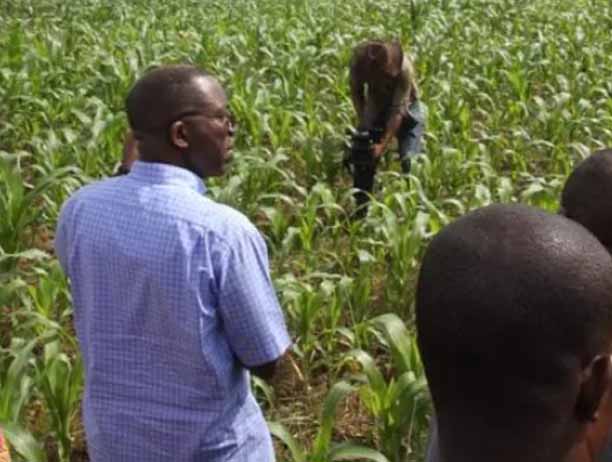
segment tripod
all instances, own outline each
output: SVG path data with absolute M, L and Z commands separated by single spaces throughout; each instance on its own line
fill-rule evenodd
M 344 165 L 353 174 L 353 187 L 357 190 L 354 195 L 357 207 L 355 214 L 355 218 L 362 218 L 367 214 L 367 210 L 369 199 L 369 194 L 373 192 L 374 178 L 378 162 L 372 155 L 371 150 L 372 145 L 379 142 L 383 133 L 382 129 L 376 128 L 368 130 L 347 130 L 347 135 L 351 136 L 350 145 L 347 141 L 346 150 L 346 154 L 344 160 Z

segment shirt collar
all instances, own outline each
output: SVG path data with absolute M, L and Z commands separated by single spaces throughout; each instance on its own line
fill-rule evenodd
M 135 180 L 151 184 L 169 184 L 183 186 L 197 191 L 202 194 L 206 192 L 206 187 L 202 179 L 190 171 L 184 168 L 172 165 L 161 163 L 151 162 L 135 161 L 130 171 L 129 177 Z

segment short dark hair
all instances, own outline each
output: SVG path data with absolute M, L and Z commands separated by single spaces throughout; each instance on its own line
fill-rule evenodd
M 130 127 L 136 132 L 148 132 L 160 129 L 172 122 L 173 118 L 193 105 L 194 91 L 193 81 L 199 77 L 210 77 L 207 72 L 191 65 L 169 65 L 152 69 L 137 81 L 130 91 L 126 99 L 126 109 Z
M 604 149 L 596 152 L 578 164 L 567 180 L 562 192 L 561 203 L 561 213 L 569 218 L 578 222 L 588 229 L 608 248 L 612 248 L 612 149 Z
M 585 361 L 605 348 L 612 337 L 612 258 L 595 238 L 581 226 L 561 216 L 521 205 L 495 205 L 475 211 L 449 225 L 436 236 L 426 251 L 419 276 L 416 300 L 416 317 L 418 340 L 436 411 L 484 416 L 488 423 L 514 416 L 518 419 L 529 408 L 535 417 L 555 415 L 557 409 L 551 400 L 563 395 L 559 391 L 567 390 L 570 368 L 577 361 Z

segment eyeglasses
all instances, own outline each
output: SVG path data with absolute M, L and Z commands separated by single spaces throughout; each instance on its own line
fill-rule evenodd
M 161 134 L 162 132 L 169 133 L 171 126 L 176 122 L 183 119 L 193 117 L 203 117 L 218 121 L 227 127 L 233 134 L 237 128 L 237 124 L 234 115 L 228 110 L 226 109 L 217 113 L 208 113 L 195 110 L 182 112 L 172 117 L 168 122 L 155 125 L 150 125 L 147 127 L 141 127 L 137 129 L 138 131 L 155 135 L 156 134 Z
M 173 118 L 173 121 L 168 124 L 170 127 L 174 122 L 184 118 L 193 117 L 203 117 L 220 121 L 224 124 L 228 124 L 231 128 L 235 128 L 236 126 L 235 118 L 232 112 L 228 110 L 225 110 L 216 114 L 211 114 L 203 112 L 197 111 L 188 111 L 181 113 Z

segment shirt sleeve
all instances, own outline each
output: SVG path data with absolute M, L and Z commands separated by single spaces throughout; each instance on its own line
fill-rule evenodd
M 396 113 L 406 110 L 409 103 L 411 82 L 411 68 L 410 63 L 405 56 L 402 63 L 402 68 L 392 98 L 392 112 Z
M 264 240 L 255 229 L 245 231 L 238 242 L 233 242 L 231 247 L 221 262 L 218 277 L 218 300 L 220 313 L 230 346 L 242 364 L 248 367 L 260 366 L 278 359 L 291 344 L 281 309 L 269 274 L 267 250 Z

